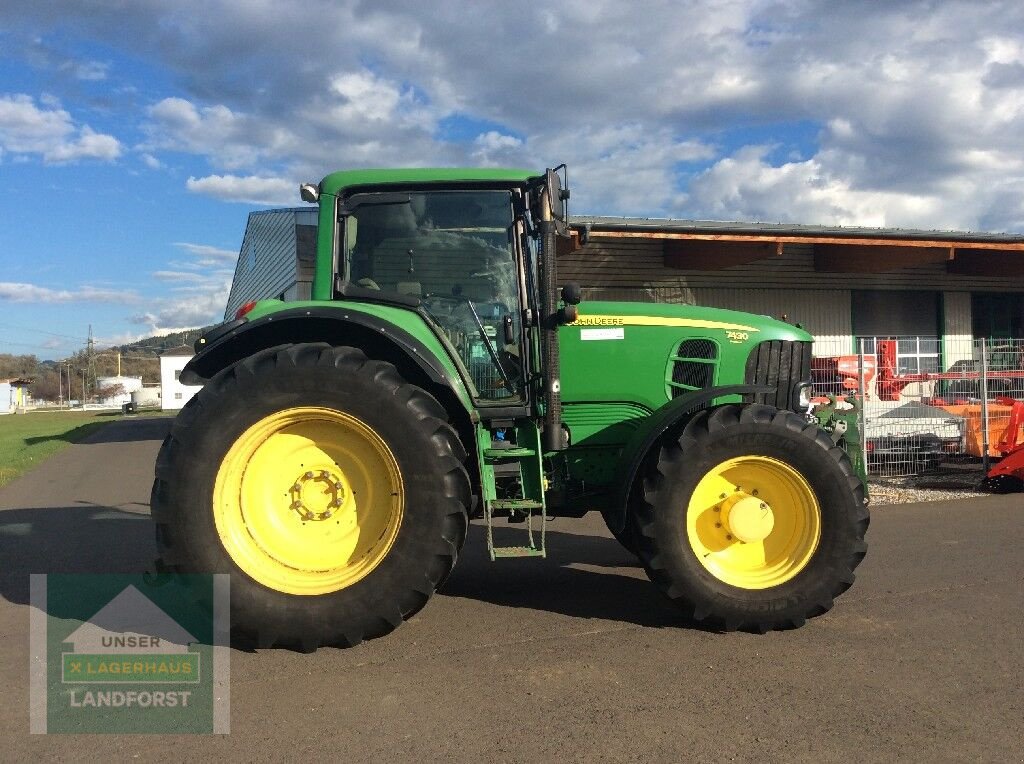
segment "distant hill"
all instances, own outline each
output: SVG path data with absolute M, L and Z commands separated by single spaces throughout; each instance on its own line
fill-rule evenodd
M 204 327 L 164 335 L 144 338 L 134 342 L 108 348 L 97 348 L 91 358 L 84 348 L 61 360 L 40 361 L 33 355 L 18 356 L 0 353 L 0 379 L 22 377 L 34 380 L 29 391 L 36 400 L 56 401 L 67 392 L 67 380 L 69 376 L 74 380 L 75 396 L 84 385 L 87 400 L 94 395 L 98 379 L 118 375 L 142 378 L 144 384 L 160 384 L 159 356 L 166 350 L 184 345 L 192 346 L 197 338 L 213 327 Z
M 165 350 L 183 345 L 191 346 L 198 338 L 212 327 L 208 326 L 200 328 L 171 333 L 166 335 L 144 338 L 137 341 L 118 346 L 123 353 L 142 355 L 150 354 L 158 357 Z

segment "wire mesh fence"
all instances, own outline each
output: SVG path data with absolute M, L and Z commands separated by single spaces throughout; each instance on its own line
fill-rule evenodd
M 871 475 L 881 478 L 900 477 L 932 472 L 941 467 L 966 473 L 986 473 L 990 465 L 1024 442 L 1024 339 L 999 339 L 892 337 L 863 337 L 857 339 L 858 352 L 847 356 L 815 358 L 812 367 L 816 394 L 862 403 L 860 419 L 864 460 Z

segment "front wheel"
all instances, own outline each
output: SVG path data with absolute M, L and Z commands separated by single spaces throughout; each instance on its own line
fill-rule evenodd
M 815 425 L 793 413 L 762 405 L 728 405 L 698 414 L 685 427 L 677 440 L 663 447 L 650 464 L 633 517 L 638 554 L 653 582 L 693 619 L 722 629 L 760 631 L 798 627 L 807 619 L 830 610 L 835 598 L 854 582 L 854 570 L 867 552 L 864 538 L 869 522 L 863 488 L 845 452 Z
M 466 533 L 470 486 L 463 462 L 466 454 L 441 405 L 425 391 L 405 381 L 391 364 L 369 359 L 359 349 L 304 343 L 259 352 L 215 376 L 178 416 L 158 458 L 151 506 L 164 568 L 183 573 L 230 573 L 232 633 L 261 646 L 281 645 L 309 651 L 323 644 L 346 646 L 387 633 L 422 607 L 451 570 Z

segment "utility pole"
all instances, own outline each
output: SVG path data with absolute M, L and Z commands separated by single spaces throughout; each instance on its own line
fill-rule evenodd
M 57 365 L 58 375 L 58 384 L 59 394 L 58 407 L 63 409 L 63 375 L 60 362 L 59 361 Z
M 97 383 L 95 367 L 94 342 L 92 327 L 90 323 L 88 329 L 87 352 L 87 363 L 88 375 L 91 379 L 94 387 L 94 389 Z
M 83 410 L 85 409 L 86 399 L 86 377 L 87 371 L 84 367 L 82 370 L 82 406 Z

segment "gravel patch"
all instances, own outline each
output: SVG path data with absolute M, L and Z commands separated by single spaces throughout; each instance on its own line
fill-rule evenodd
M 967 499 L 992 495 L 987 492 L 975 491 L 960 489 L 929 489 L 902 487 L 889 484 L 881 485 L 872 483 L 869 487 L 870 493 L 870 506 L 875 506 L 936 501 L 945 501 Z
M 899 478 L 877 479 L 869 481 L 870 504 L 873 506 L 934 501 L 945 501 L 965 499 L 987 496 L 992 494 L 980 489 L 979 485 L 984 475 L 978 468 L 972 469 L 955 469 Z

